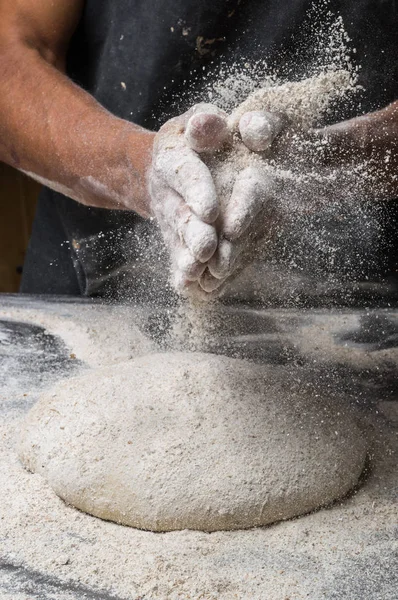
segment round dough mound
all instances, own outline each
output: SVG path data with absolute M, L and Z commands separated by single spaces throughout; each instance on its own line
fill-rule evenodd
M 339 403 L 319 397 L 306 386 L 293 382 L 288 370 L 256 365 L 240 360 L 209 354 L 170 353 L 149 355 L 61 382 L 35 405 L 29 414 L 23 428 L 19 456 L 29 470 L 43 475 L 58 495 L 71 505 L 98 517 L 139 528 L 156 531 L 195 529 L 208 531 L 256 527 L 303 514 L 342 496 L 356 484 L 363 468 L 366 454 L 365 442 L 349 411 Z

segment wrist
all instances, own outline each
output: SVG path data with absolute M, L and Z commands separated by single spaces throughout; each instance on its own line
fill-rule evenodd
M 112 117 L 110 122 L 108 118 L 103 122 L 100 135 L 92 136 L 93 141 L 91 145 L 94 151 L 85 166 L 84 175 L 81 173 L 72 181 L 71 192 L 66 194 L 85 205 L 113 210 L 132 210 L 144 217 L 150 216 L 150 200 L 147 181 L 152 158 L 153 141 L 155 134 L 126 121 Z M 81 169 L 76 168 L 76 173 Z
M 379 196 L 394 197 L 398 192 L 398 183 L 395 176 L 398 165 L 397 153 L 398 141 L 398 113 L 396 103 L 384 109 L 318 130 L 315 134 L 325 140 L 323 148 L 323 162 L 330 166 L 361 165 L 365 168 L 363 172 L 365 176 L 362 183 L 367 192 L 371 197 L 375 193 Z
M 125 155 L 126 159 L 126 166 L 128 173 L 127 179 L 124 184 L 124 189 L 122 195 L 124 207 L 129 210 L 133 210 L 145 218 L 151 216 L 149 185 L 148 186 L 149 172 L 152 164 L 153 146 L 156 134 L 135 125 L 130 125 L 131 130 L 127 136 L 126 141 Z
M 317 134 L 327 139 L 330 152 L 342 155 L 346 154 L 346 158 L 353 160 L 359 158 L 366 159 L 372 157 L 385 156 L 386 152 L 396 151 L 398 143 L 398 103 L 396 102 L 383 109 L 377 111 L 329 126 L 317 131 Z

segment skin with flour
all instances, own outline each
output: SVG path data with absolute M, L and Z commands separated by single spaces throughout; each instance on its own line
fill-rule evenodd
M 225 248 L 215 249 L 226 232 L 213 228 L 220 208 L 207 167 L 201 162 L 195 149 L 218 149 L 226 134 L 225 121 L 206 113 L 189 124 L 192 115 L 187 114 L 170 121 L 156 134 L 114 116 L 64 75 L 65 59 L 69 41 L 79 21 L 84 4 L 83 0 L 40 2 L 21 0 L 12 3 L 0 0 L 0 159 L 86 205 L 112 209 L 131 209 L 145 217 L 153 216 L 159 221 L 170 249 L 175 278 L 188 291 L 198 289 L 205 295 L 214 293 L 203 280 L 203 265 L 213 258 L 213 274 L 219 275 L 234 269 L 234 261 L 222 259 L 228 253 Z M 320 133 L 327 141 L 330 159 L 338 163 L 350 157 L 374 154 L 378 164 L 376 185 L 388 189 L 391 195 L 397 195 L 396 156 L 398 121 L 398 103 L 381 111 L 328 129 Z M 239 222 L 246 219 L 249 227 L 262 228 L 265 236 L 270 226 L 269 221 L 257 223 L 252 197 L 253 172 L 246 187 L 241 181 L 231 206 L 238 205 Z M 240 133 L 249 146 L 260 148 L 269 138 L 269 129 L 261 115 L 241 122 Z M 181 173 L 194 173 L 181 189 Z M 244 245 L 247 241 L 238 234 L 230 243 Z M 193 192 L 197 193 L 197 201 L 192 204 Z M 184 135 L 187 125 L 190 142 Z M 234 221 L 233 213 L 226 218 Z M 260 131 L 255 133 L 255 122 Z

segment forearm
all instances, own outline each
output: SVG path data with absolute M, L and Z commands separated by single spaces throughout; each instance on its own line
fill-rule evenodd
M 36 50 L 18 42 L 0 45 L 0 160 L 26 172 L 47 185 L 87 205 L 109 208 L 132 209 L 145 216 L 150 212 L 146 180 L 146 174 L 150 161 L 154 134 L 123 120 L 116 118 L 99 105 L 91 96 L 75 85 L 48 60 Z
M 357 164 L 361 162 L 369 167 L 369 181 L 374 188 L 375 193 L 386 194 L 391 197 L 398 197 L 398 101 L 378 111 L 327 127 L 319 132 L 322 136 L 326 136 L 328 143 L 326 147 L 326 152 L 331 161 Z

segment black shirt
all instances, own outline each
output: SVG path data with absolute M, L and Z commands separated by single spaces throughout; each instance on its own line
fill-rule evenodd
M 398 9 L 394 0 L 337 0 L 326 3 L 307 0 L 153 0 L 86 0 L 83 16 L 70 45 L 67 70 L 70 77 L 115 115 L 154 130 L 171 116 L 206 96 L 210 81 L 218 75 L 222 67 L 235 64 L 240 71 L 266 57 L 269 69 L 276 69 L 283 79 L 299 78 L 306 74 L 318 51 L 319 30 L 327 36 L 329 24 L 334 22 L 328 11 L 342 15 L 360 71 L 360 83 L 365 87 L 360 102 L 354 109 L 333 116 L 336 120 L 377 109 L 398 98 Z M 145 287 L 145 276 L 142 257 L 152 246 L 147 240 L 146 226 L 139 217 L 131 213 L 89 208 L 46 188 L 41 195 L 31 240 L 24 267 L 22 291 L 31 293 L 104 294 L 117 288 L 126 277 L 129 286 Z M 340 264 L 337 258 L 332 268 L 321 252 L 310 259 L 312 271 L 314 259 L 320 265 L 315 277 L 328 276 L 330 269 L 343 272 L 346 252 L 362 253 L 357 272 L 350 271 L 349 277 L 359 280 L 393 281 L 396 268 L 396 254 L 391 241 L 395 238 L 396 210 L 392 204 L 380 208 L 378 218 L 383 228 L 367 247 L 358 249 L 352 230 L 341 227 L 342 250 Z M 303 249 L 300 270 L 307 268 L 309 248 Z M 290 262 L 280 253 L 281 261 Z

